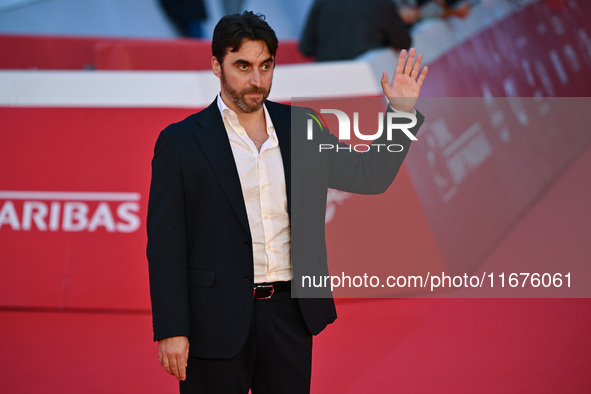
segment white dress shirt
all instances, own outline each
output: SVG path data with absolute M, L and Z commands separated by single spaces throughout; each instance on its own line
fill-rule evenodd
M 244 129 L 239 123 L 236 113 L 227 107 L 219 93 L 217 102 L 230 143 L 239 176 L 251 234 L 254 262 L 254 283 L 259 283 L 291 280 L 293 276 L 291 268 L 290 250 L 291 246 L 290 229 L 283 162 L 276 133 L 267 109 L 263 105 L 268 138 L 262 145 L 259 151 Z

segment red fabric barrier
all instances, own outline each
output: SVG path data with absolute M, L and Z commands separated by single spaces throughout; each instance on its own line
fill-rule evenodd
M 74 70 L 87 69 L 110 70 L 178 70 L 182 71 L 207 70 L 211 68 L 211 40 L 182 39 L 174 40 L 148 40 L 88 37 L 26 36 L 0 35 L 0 69 L 49 69 Z M 300 53 L 296 41 L 281 41 L 276 58 L 277 64 L 293 64 L 313 61 Z
M 145 309 L 149 308 L 147 275 L 145 223 L 152 151 L 158 132 L 168 124 L 192 113 L 191 109 L 144 109 L 0 108 L 0 113 L 5 129 L 15 131 L 1 134 L 0 154 L 8 170 L 0 172 L 0 248 L 2 256 L 0 267 L 0 306 Z M 34 195 L 6 195 L 7 191 L 34 191 Z M 77 195 L 72 191 L 93 193 Z M 104 193 L 123 193 L 114 195 Z
M 94 61 L 94 45 L 97 38 L 76 37 L 32 36 L 10 35 L 0 35 L 0 69 L 27 69 L 60 70 L 79 70 L 93 67 Z
M 200 70 L 206 70 L 211 68 L 211 42 L 203 40 L 185 40 L 172 41 L 166 40 L 134 41 L 122 41 L 102 40 L 97 42 L 95 46 L 95 65 L 97 70 L 181 70 L 185 71 Z
M 276 63 L 280 65 L 283 64 L 293 64 L 313 62 L 314 59 L 306 56 L 301 53 L 298 46 L 300 41 L 285 41 L 281 40 L 279 44 L 276 59 Z
M 429 65 L 429 77 L 422 90 L 423 97 L 536 97 L 540 96 L 561 97 L 585 97 L 591 95 L 591 33 L 587 16 L 591 11 L 591 2 L 581 0 L 569 2 L 550 0 L 546 0 L 533 3 L 469 39 Z
M 422 143 L 416 146 L 416 154 L 409 157 L 407 164 L 446 263 L 459 272 L 472 271 L 492 249 L 526 210 L 565 167 L 591 140 L 588 130 L 591 83 L 591 30 L 585 16 L 591 12 L 591 3 L 584 1 L 564 2 L 540 1 L 530 5 L 451 51 L 431 65 L 424 91 L 425 95 L 441 99 L 423 99 L 419 106 L 429 116 L 422 133 Z M 583 268 L 589 256 L 580 256 L 553 268 L 565 270 Z M 522 261 L 525 266 L 513 266 L 517 270 L 535 269 L 535 262 Z M 443 97 L 484 97 L 466 100 Z M 576 97 L 571 99 L 550 99 L 554 97 Z
M 185 39 L 172 41 L 166 40 L 99 40 L 95 45 L 95 68 L 99 70 L 182 70 L 186 71 L 201 70 L 209 70 L 211 66 L 211 40 L 189 40 Z M 299 52 L 298 43 L 294 41 L 282 41 L 279 47 L 276 60 L 276 64 L 291 64 L 311 62 L 311 58 L 306 57 Z

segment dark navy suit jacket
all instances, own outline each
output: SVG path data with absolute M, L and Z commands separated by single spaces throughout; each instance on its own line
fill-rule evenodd
M 215 100 L 209 107 L 163 130 L 155 144 L 147 223 L 148 238 L 147 253 L 149 267 L 154 336 L 155 340 L 176 336 L 190 337 L 190 356 L 215 358 L 231 357 L 240 350 L 249 332 L 253 305 L 253 253 L 247 215 L 238 173 L 219 109 Z M 372 194 L 384 192 L 394 179 L 411 142 L 404 136 L 395 142 L 405 146 L 404 153 L 318 153 L 318 142 L 338 144 L 336 137 L 315 125 L 314 140 L 306 139 L 307 110 L 267 101 L 266 105 L 278 137 L 285 173 L 292 239 L 292 264 L 295 284 L 304 275 L 328 275 L 324 225 L 327 191 L 328 187 L 351 192 Z M 330 292 L 322 291 L 314 298 L 299 298 L 300 308 L 309 331 L 315 335 L 336 319 L 336 310 Z M 416 133 L 423 118 L 419 113 L 419 122 L 412 132 Z

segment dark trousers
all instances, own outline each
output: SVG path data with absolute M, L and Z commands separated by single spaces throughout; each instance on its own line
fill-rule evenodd
M 312 346 L 312 336 L 307 329 L 303 320 L 297 299 L 292 299 L 290 290 L 286 289 L 273 295 L 270 299 L 254 301 L 253 317 L 250 332 L 243 348 L 234 357 L 226 359 L 210 359 L 189 357 L 186 382 L 180 381 L 180 394 L 222 393 L 227 394 L 247 394 L 250 388 L 253 394 L 302 394 L 310 392 Z

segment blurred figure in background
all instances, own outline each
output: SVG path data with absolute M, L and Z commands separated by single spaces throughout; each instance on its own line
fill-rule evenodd
M 452 16 L 463 18 L 469 14 L 470 6 L 471 2 L 462 0 L 392 0 L 397 4 L 400 15 L 405 24 L 409 27 L 423 19 L 434 18 L 446 18 Z
M 479 0 L 432 0 L 437 3 L 442 7 L 444 11 L 442 17 L 445 18 L 453 16 L 459 18 L 463 18 L 467 17 L 470 11 L 470 7 L 475 4 L 479 2 Z
M 372 49 L 388 47 L 398 50 L 410 48 L 411 38 L 407 27 L 400 17 L 395 3 L 391 0 L 316 0 L 310 11 L 299 46 L 300 50 L 304 55 L 314 57 L 317 61 L 350 60 Z
M 202 25 L 203 21 L 207 19 L 207 15 L 203 0 L 160 0 L 161 5 L 170 20 L 174 25 L 181 36 L 186 37 L 199 38 L 203 38 L 203 30 Z

